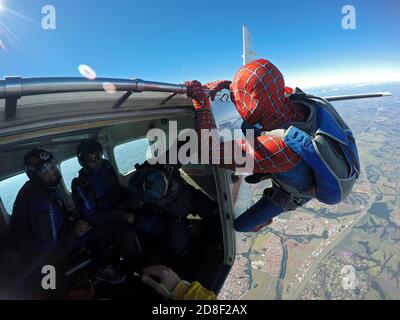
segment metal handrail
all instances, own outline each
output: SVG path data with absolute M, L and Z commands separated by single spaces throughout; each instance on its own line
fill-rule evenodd
M 93 80 L 80 77 L 55 77 L 33 78 L 9 77 L 5 77 L 4 80 L 0 80 L 0 99 L 18 99 L 24 96 L 58 93 L 73 92 L 105 91 L 104 86 L 110 83 L 113 85 L 113 90 L 128 92 L 126 91 L 141 92 L 145 91 L 160 92 L 172 92 L 186 94 L 186 87 L 181 84 L 176 84 L 148 81 L 140 79 L 97 78 Z

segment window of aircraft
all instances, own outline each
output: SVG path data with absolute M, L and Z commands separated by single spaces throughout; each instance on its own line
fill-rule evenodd
M 142 163 L 149 158 L 146 155 L 147 151 L 149 147 L 149 141 L 145 138 L 139 139 L 127 142 L 117 145 L 114 149 L 114 154 L 118 170 L 123 176 L 135 170 L 134 165 L 137 163 Z
M 27 175 L 25 173 L 21 173 L 0 181 L 0 197 L 5 208 L 8 214 L 11 215 L 14 202 L 19 191 L 28 179 Z
M 71 192 L 71 184 L 73 179 L 78 176 L 78 171 L 82 168 L 79 163 L 77 157 L 74 157 L 64 161 L 60 164 L 60 168 L 63 180 L 68 191 L 69 192 Z

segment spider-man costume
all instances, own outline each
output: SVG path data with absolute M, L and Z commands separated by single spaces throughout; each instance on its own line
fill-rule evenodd
M 214 99 L 216 93 L 223 89 L 231 89 L 231 99 L 244 122 L 241 128 L 254 128 L 254 147 L 245 139 L 235 141 L 246 153 L 247 161 L 253 161 L 254 166 L 253 173 L 272 173 L 281 181 L 301 191 L 308 191 L 314 188 L 313 171 L 280 137 L 269 135 L 267 131 L 288 128 L 292 123 L 305 121 L 307 117 L 307 109 L 300 104 L 296 104 L 288 99 L 292 89 L 285 87 L 283 75 L 273 64 L 264 59 L 258 59 L 247 64 L 238 70 L 232 82 L 221 80 L 208 83 L 203 86 L 197 80 L 185 82 L 188 96 L 192 98 L 195 110 L 195 128 L 201 143 L 219 143 L 219 149 L 218 156 L 221 163 L 217 166 L 233 169 L 241 166 L 231 154 L 228 158 L 224 152 L 225 146 L 217 136 L 207 137 L 200 130 L 217 128 L 209 109 L 210 103 L 205 94 L 203 89 L 210 90 L 211 99 Z M 264 192 L 264 196 L 254 205 L 235 220 L 235 229 L 242 232 L 255 231 L 270 223 L 273 217 L 285 211 L 290 210 L 306 202 L 311 198 L 300 198 L 294 199 L 296 205 L 286 206 L 276 202 L 277 197 L 270 197 L 272 192 L 281 192 L 283 197 L 292 198 L 285 190 L 279 190 L 275 188 Z M 211 163 L 216 163 L 212 151 L 210 147 L 210 155 Z M 215 141 L 203 141 L 208 138 Z

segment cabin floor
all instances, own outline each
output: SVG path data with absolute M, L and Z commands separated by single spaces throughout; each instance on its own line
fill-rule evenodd
M 148 266 L 161 264 L 169 267 L 173 270 L 183 279 L 189 281 L 198 281 L 205 287 L 211 290 L 215 288 L 219 277 L 223 269 L 223 264 L 224 252 L 221 234 L 215 235 L 210 235 L 210 228 L 202 219 L 191 219 L 190 224 L 191 244 L 188 251 L 184 255 L 177 257 L 169 255 L 157 239 L 149 239 L 139 238 L 142 245 L 143 251 L 142 256 L 136 268 L 137 270 Z M 108 284 L 104 282 L 100 282 L 93 284 L 95 288 L 95 294 L 94 299 L 102 299 L 157 300 L 165 299 L 152 289 L 145 285 L 138 276 L 134 276 L 133 270 L 122 262 L 114 261 L 115 268 L 121 272 L 127 275 L 127 279 L 121 284 Z M 77 272 L 74 276 L 79 278 L 79 274 L 86 273 L 90 266 Z

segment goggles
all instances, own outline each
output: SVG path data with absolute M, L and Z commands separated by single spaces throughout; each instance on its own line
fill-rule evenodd
M 87 163 L 93 163 L 98 162 L 103 160 L 103 154 L 100 152 L 96 152 L 98 153 L 87 154 L 89 155 L 84 156 L 84 161 Z
M 60 174 L 59 170 L 57 166 L 53 161 L 48 161 L 50 162 L 46 162 L 38 168 L 37 173 L 40 178 L 46 183 L 48 183 L 53 182 L 57 180 Z

